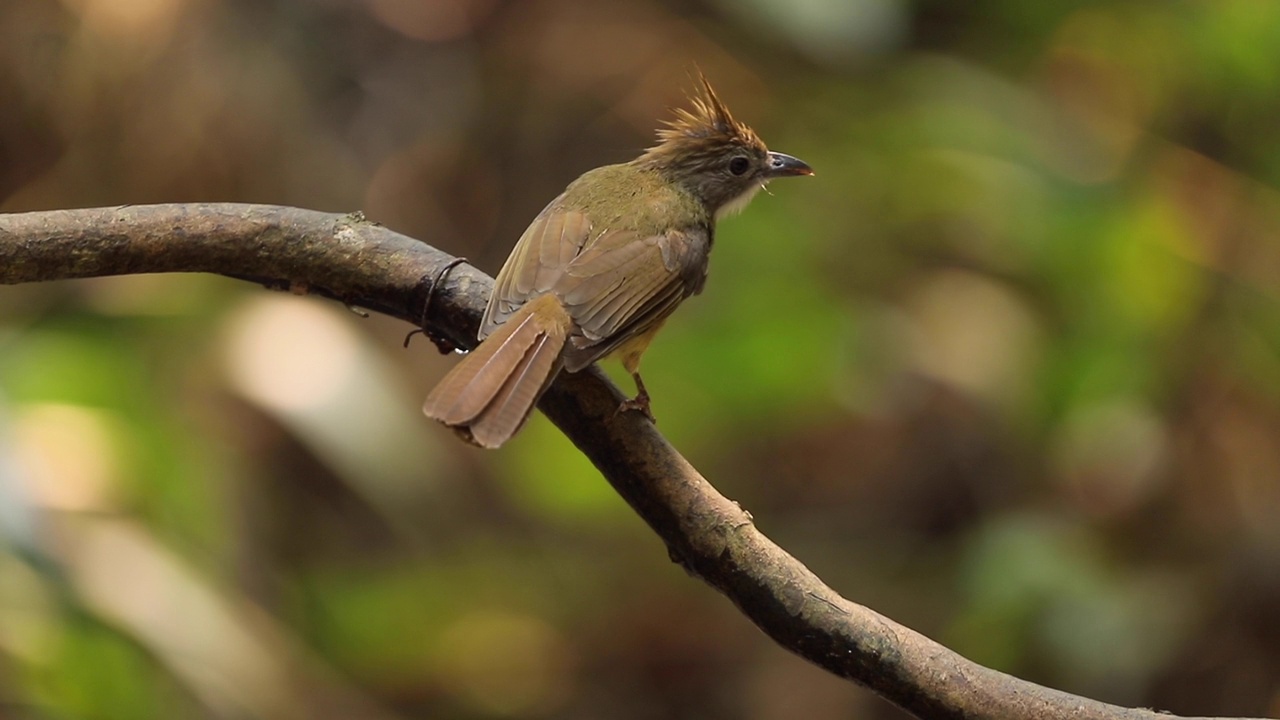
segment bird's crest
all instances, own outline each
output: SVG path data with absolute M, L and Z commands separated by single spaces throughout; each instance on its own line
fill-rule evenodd
M 657 131 L 658 144 L 648 149 L 644 155 L 651 157 L 689 151 L 701 147 L 729 144 L 735 144 L 764 151 L 765 145 L 750 127 L 734 119 L 727 108 L 719 98 L 705 76 L 699 73 L 699 92 L 689 95 L 691 109 L 675 108 L 675 117 L 665 122 L 663 127 Z

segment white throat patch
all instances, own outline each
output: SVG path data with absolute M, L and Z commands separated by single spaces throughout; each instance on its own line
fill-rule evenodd
M 735 214 L 743 210 L 760 190 L 764 188 L 764 182 L 753 185 L 736 197 L 722 205 L 715 213 L 716 220 Z

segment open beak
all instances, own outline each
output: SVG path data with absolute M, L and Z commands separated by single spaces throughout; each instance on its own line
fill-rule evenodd
M 795 157 L 786 154 L 775 152 L 768 152 L 768 167 L 765 175 L 770 178 L 789 176 L 799 176 L 814 175 L 813 171 L 809 165 Z

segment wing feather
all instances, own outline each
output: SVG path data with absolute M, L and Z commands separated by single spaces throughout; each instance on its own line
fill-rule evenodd
M 567 267 L 556 289 L 579 328 L 585 340 L 610 345 L 614 336 L 625 331 L 634 335 L 645 328 L 635 326 L 635 318 L 645 316 L 656 300 L 663 300 L 660 305 L 667 307 L 666 299 L 673 290 L 677 299 L 666 309 L 667 314 L 680 300 L 699 291 L 707 259 L 709 235 L 704 229 L 681 232 L 670 231 L 665 234 L 640 238 L 630 233 L 607 233 L 594 242 Z M 575 347 L 587 347 L 583 342 L 575 339 Z
M 564 352 L 565 369 L 571 372 L 577 372 L 593 362 L 607 356 L 628 340 L 646 331 L 665 320 L 686 297 L 679 285 L 672 284 L 663 288 L 663 292 L 650 298 L 620 331 L 601 340 L 593 341 L 581 335 L 571 338 Z
M 551 293 L 559 298 L 575 323 L 567 351 L 569 370 L 577 370 L 611 351 L 623 342 L 662 321 L 685 298 L 700 291 L 710 245 L 710 228 L 701 227 L 646 236 L 630 230 L 606 230 L 595 232 L 586 213 L 559 208 L 559 198 L 546 208 L 523 234 L 497 277 L 480 333 L 482 340 L 532 298 Z
M 639 308 L 659 294 L 666 287 L 673 284 L 671 276 L 663 273 L 650 273 L 648 277 L 631 278 L 627 292 L 616 292 L 602 298 L 596 305 L 593 313 L 580 319 L 579 324 L 585 336 L 594 339 L 603 339 L 618 332 L 634 316 Z
M 482 340 L 508 319 L 527 301 L 552 290 L 566 267 L 582 249 L 590 236 L 591 224 L 586 215 L 580 212 L 557 208 L 558 199 L 544 209 L 519 239 L 497 277 L 478 336 Z

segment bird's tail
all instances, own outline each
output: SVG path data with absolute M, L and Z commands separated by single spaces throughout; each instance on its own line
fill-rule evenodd
M 465 438 L 482 447 L 495 448 L 503 444 L 521 428 L 539 398 L 563 366 L 560 356 L 571 326 L 571 318 L 559 300 L 554 295 L 544 295 L 528 302 L 455 366 L 428 395 L 423 407 L 425 415 L 454 428 Z

